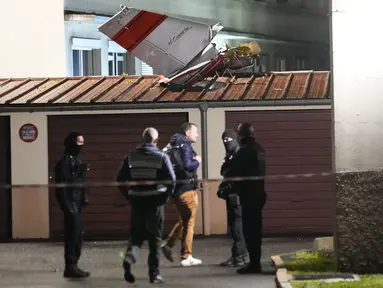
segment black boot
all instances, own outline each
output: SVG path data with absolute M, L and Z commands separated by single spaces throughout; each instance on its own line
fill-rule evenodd
M 172 253 L 172 249 L 168 246 L 165 244 L 166 245 L 162 245 L 161 248 L 162 252 L 166 259 L 172 263 L 174 262 L 173 254 Z
M 238 256 L 236 257 L 233 256 L 231 257 L 225 261 L 221 263 L 220 262 L 220 266 L 225 267 L 241 267 L 247 264 L 245 257 L 241 256 Z
M 259 264 L 255 265 L 250 263 L 246 266 L 237 270 L 237 274 L 243 274 L 241 275 L 248 274 L 261 274 L 262 272 L 261 265 Z
M 155 284 L 160 284 L 164 283 L 164 279 L 159 275 L 154 275 L 156 276 L 150 276 L 150 283 Z
M 127 282 L 132 283 L 136 282 L 135 281 L 135 278 L 131 271 L 131 265 L 126 261 L 125 260 L 123 264 L 124 274 L 124 278 Z
M 90 272 L 80 269 L 76 266 L 67 266 L 64 271 L 64 278 L 86 278 L 90 276 Z

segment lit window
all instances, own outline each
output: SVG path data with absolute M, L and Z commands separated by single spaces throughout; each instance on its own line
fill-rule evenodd
M 286 58 L 282 57 L 278 57 L 276 60 L 276 71 L 286 71 Z
M 302 70 L 306 69 L 306 63 L 305 59 L 301 58 L 297 58 L 296 61 L 296 66 L 297 70 Z
M 269 55 L 267 54 L 262 54 L 260 58 L 260 61 L 262 72 L 266 72 L 270 71 L 269 62 Z

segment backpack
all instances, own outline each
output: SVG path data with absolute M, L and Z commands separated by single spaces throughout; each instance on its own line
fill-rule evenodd
M 163 150 L 168 156 L 169 157 L 173 167 L 176 177 L 177 180 L 185 180 L 194 178 L 194 173 L 192 172 L 186 171 L 183 166 L 183 162 L 181 154 L 181 149 L 183 145 L 177 146 L 173 146 L 169 143 Z

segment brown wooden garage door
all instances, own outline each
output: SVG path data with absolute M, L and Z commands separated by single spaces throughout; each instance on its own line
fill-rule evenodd
M 10 126 L 9 117 L 0 116 L 0 185 L 10 184 L 11 180 L 10 163 L 10 130 L 9 132 Z M 5 189 L 4 187 L 0 187 L 0 241 L 7 241 L 11 239 L 11 189 Z
M 297 110 L 295 111 L 252 111 L 226 112 L 226 127 L 231 128 L 236 128 L 240 122 L 249 122 L 254 125 L 256 132 L 256 137 L 264 147 L 266 151 L 267 175 L 285 174 L 321 173 L 331 171 L 332 166 L 331 149 L 331 110 Z M 266 181 L 266 187 L 268 195 L 268 201 L 265 207 L 264 216 L 264 233 L 281 235 L 286 234 L 298 234 L 331 233 L 332 229 L 333 201 L 333 194 L 332 177 L 315 176 L 317 177 L 273 180 Z
M 150 114 L 99 115 L 50 116 L 48 121 L 49 163 L 50 175 L 54 178 L 54 166 L 63 151 L 63 138 L 70 132 L 74 130 L 85 134 L 85 145 L 82 156 L 83 160 L 90 164 L 90 170 L 87 178 L 88 182 L 106 182 L 115 181 L 117 171 L 127 151 L 134 148 L 140 143 L 143 130 L 150 125 L 156 127 L 160 132 L 159 144 L 161 148 L 167 144 L 172 134 L 179 131 L 181 125 L 188 120 L 188 113 L 154 113 Z M 130 206 L 115 187 L 104 187 L 100 188 L 91 188 L 90 195 L 90 205 L 84 210 L 85 236 L 89 239 L 103 238 L 126 237 L 129 232 Z M 50 226 L 52 238 L 61 238 L 63 229 L 63 219 L 55 198 L 53 189 L 50 193 Z M 166 215 L 165 232 L 168 232 L 178 219 L 173 206 L 169 203 L 166 208 Z M 51 182 L 54 182 L 52 177 Z

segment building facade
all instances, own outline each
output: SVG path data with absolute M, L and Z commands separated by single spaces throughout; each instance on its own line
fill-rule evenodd
M 199 1 L 195 2 L 181 1 L 176 5 L 167 0 L 157 1 L 143 0 L 145 1 L 130 1 L 128 6 L 166 14 L 174 15 L 207 23 L 213 23 L 215 18 L 223 24 L 225 28 L 213 41 L 220 47 L 226 44 L 233 46 L 244 42 L 255 41 L 259 43 L 262 49 L 262 71 L 329 70 L 330 66 L 329 43 L 329 1 L 323 0 L 279 0 L 241 1 L 223 0 L 218 7 L 207 1 Z M 95 56 L 94 61 L 98 63 L 103 63 L 105 74 L 109 68 L 109 74 L 101 75 L 113 75 L 114 57 L 111 53 L 116 49 L 109 46 L 108 55 L 106 51 L 107 45 L 103 35 L 97 31 L 97 26 L 106 21 L 109 17 L 103 16 L 92 16 L 93 13 L 111 16 L 118 12 L 120 3 L 114 0 L 106 2 L 96 0 L 86 1 L 75 1 L 67 0 L 65 4 L 66 15 L 67 45 L 71 45 L 71 37 L 82 38 L 84 42 L 93 39 L 104 41 L 104 45 L 99 44 L 95 47 L 89 44 L 88 48 L 94 49 Z M 136 68 L 136 74 L 152 73 L 151 69 L 138 61 L 123 60 L 123 57 L 128 58 L 129 52 L 119 49 L 121 66 L 125 73 L 132 71 Z M 72 75 L 73 65 L 70 60 L 70 51 L 68 51 L 68 75 Z M 78 12 L 91 14 L 78 16 Z M 92 73 L 101 73 L 97 69 Z M 127 68 L 122 65 L 128 62 Z M 102 50 L 96 53 L 97 48 Z
M 224 201 L 215 196 L 221 178 L 219 173 L 224 155 L 221 134 L 226 128 L 234 128 L 242 121 L 249 121 L 255 126 L 257 137 L 267 150 L 268 176 L 266 187 L 269 199 L 265 209 L 264 231 L 266 235 L 306 235 L 331 233 L 332 179 L 327 175 L 319 175 L 331 171 L 331 114 L 329 94 L 329 72 L 307 72 L 303 73 L 275 73 L 268 77 L 250 78 L 213 78 L 212 85 L 217 88 L 178 92 L 156 86 L 158 76 L 84 77 L 46 79 L 42 78 L 0 79 L 1 137 L 7 157 L 1 159 L 1 178 L 14 186 L 3 191 L 4 205 L 0 219 L 4 223 L 2 235 L 13 238 L 60 238 L 62 234 L 62 215 L 57 206 L 53 190 L 47 185 L 54 183 L 53 167 L 63 149 L 63 137 L 72 130 L 78 130 L 84 133 L 86 141 L 83 158 L 91 167 L 88 177 L 89 183 L 105 183 L 90 190 L 91 205 L 85 211 L 86 237 L 94 239 L 100 238 L 125 237 L 129 230 L 129 205 L 116 188 L 105 184 L 114 181 L 117 170 L 126 152 L 136 147 L 144 127 L 154 126 L 159 130 L 161 147 L 167 144 L 172 134 L 178 131 L 183 122 L 190 121 L 198 125 L 201 137 L 195 145 L 195 151 L 203 157 L 203 164 L 198 171 L 199 178 L 204 184 L 200 196 L 201 202 L 196 227 L 196 234 L 226 234 L 227 230 Z M 166 230 L 178 219 L 170 202 L 166 210 Z M 25 139 L 24 127 L 33 127 L 32 139 Z M 287 178 L 278 175 L 313 174 L 309 177 Z
M 4 155 L 0 159 L 0 181 L 13 185 L 12 189 L 3 185 L 0 236 L 2 240 L 13 238 L 39 238 L 60 237 L 60 215 L 47 185 L 53 181 L 51 167 L 61 149 L 60 132 L 81 128 L 86 135 L 90 152 L 86 155 L 95 168 L 90 176 L 95 181 L 105 174 L 110 179 L 125 150 L 131 148 L 131 143 L 139 141 L 138 134 L 149 123 L 161 123 L 159 118 L 167 120 L 159 131 L 165 131 L 162 142 L 186 120 L 198 123 L 202 131 L 201 139 L 196 145 L 197 152 L 202 154 L 205 163 L 199 171 L 200 178 L 208 182 L 201 196 L 202 201 L 196 228 L 197 234 L 223 234 L 227 231 L 224 203 L 215 196 L 219 178 L 219 170 L 224 152 L 220 137 L 223 129 L 235 127 L 241 119 L 252 122 L 260 133 L 259 137 L 271 154 L 271 174 L 328 171 L 331 111 L 328 91 L 329 72 L 275 73 L 263 78 L 228 78 L 210 79 L 215 86 L 213 90 L 174 92 L 155 86 L 155 71 L 130 55 L 97 31 L 98 25 L 119 10 L 116 1 L 62 1 L 39 0 L 31 2 L 26 0 L 21 3 L 25 9 L 18 9 L 19 4 L 7 3 L 7 9 L 0 9 L 0 22 L 10 30 L 2 36 L 3 42 L 12 44 L 0 46 L 0 143 Z M 263 41 L 274 41 L 275 47 L 287 41 L 292 53 L 297 50 L 293 43 L 326 46 L 322 24 L 327 16 L 309 17 L 295 11 L 296 6 L 285 3 L 262 3 L 258 1 L 242 1 L 234 7 L 225 2 L 219 7 L 208 7 L 204 0 L 193 4 L 200 8 L 200 16 L 204 18 L 217 18 L 217 14 L 226 15 L 222 23 L 229 28 L 216 39 L 222 42 L 231 40 L 233 44 L 263 37 Z M 331 198 L 330 182 L 316 179 L 307 186 L 307 179 L 300 183 L 292 181 L 289 185 L 274 182 L 270 187 L 270 201 L 265 216 L 265 231 L 268 235 L 279 234 L 331 233 L 329 205 Z M 127 233 L 128 213 L 127 207 L 122 207 L 115 189 L 94 191 L 94 205 L 86 219 L 90 237 L 110 236 Z M 185 3 L 181 7 L 164 1 L 159 12 L 176 14 L 176 8 L 189 18 L 199 15 Z M 31 143 L 20 140 L 20 127 L 34 125 L 38 131 L 37 139 Z M 106 139 L 111 143 L 119 143 L 120 151 L 108 162 L 102 142 Z M 266 70 L 294 70 L 291 66 L 275 62 L 271 56 L 262 63 Z M 130 4 L 142 9 L 160 8 L 148 0 Z M 23 21 L 14 21 L 14 15 L 8 11 L 17 11 L 19 19 L 34 19 L 28 22 L 28 29 Z M 319 30 L 314 33 L 304 32 L 311 20 Z M 108 93 L 117 85 L 121 94 L 112 96 Z M 170 222 L 175 217 L 169 207 L 167 214 Z M 127 133 L 135 136 L 127 142 L 123 136 Z M 117 215 L 104 216 L 114 210 L 121 212 Z M 268 68 L 267 63 L 274 63 L 279 69 Z M 249 11 L 255 7 L 254 17 L 249 17 Z M 112 136 L 104 126 L 115 129 Z M 312 41 L 313 34 L 323 40 Z M 282 18 L 283 22 L 273 21 L 273 17 Z M 108 230 L 110 223 L 120 223 Z M 298 70 L 305 68 L 302 60 Z M 300 28 L 290 34 L 292 27 Z M 134 126 L 136 118 L 141 126 Z M 81 11 L 91 15 L 78 15 Z M 95 12 L 107 16 L 94 16 Z M 277 30 L 280 25 L 286 29 Z M 271 35 L 267 40 L 263 35 Z M 291 158 L 286 160 L 281 154 Z
M 34 15 L 27 32 L 22 23 L 15 22 L 11 13 L 6 12 L 14 10 L 11 4 L 7 4 L 7 9 L 1 9 L 1 23 L 13 23 L 12 28 L 2 40 L 10 45 L 3 45 L 0 49 L 0 58 L 2 65 L 0 77 L 14 76 L 18 77 L 41 76 L 85 76 L 100 75 L 107 76 L 128 74 L 133 75 L 148 75 L 157 74 L 149 66 L 134 57 L 98 31 L 98 27 L 119 11 L 120 2 L 116 1 L 83 0 L 77 1 L 67 0 L 50 3 L 45 0 L 41 0 L 25 4 L 29 12 L 25 12 L 25 19 L 29 19 L 30 15 Z M 157 1 L 147 0 L 129 1 L 129 5 L 138 8 L 183 17 L 210 23 L 214 18 L 221 22 L 225 28 L 214 40 L 218 46 L 226 44 L 233 46 L 244 42 L 257 41 L 262 49 L 261 65 L 264 71 L 284 71 L 305 70 L 328 71 L 330 67 L 329 58 L 329 39 L 328 0 L 291 0 L 285 1 L 273 0 L 255 1 L 251 0 L 241 1 L 223 0 L 220 6 L 213 6 L 211 2 L 201 0 L 196 2 L 181 1 L 176 5 L 168 0 Z

